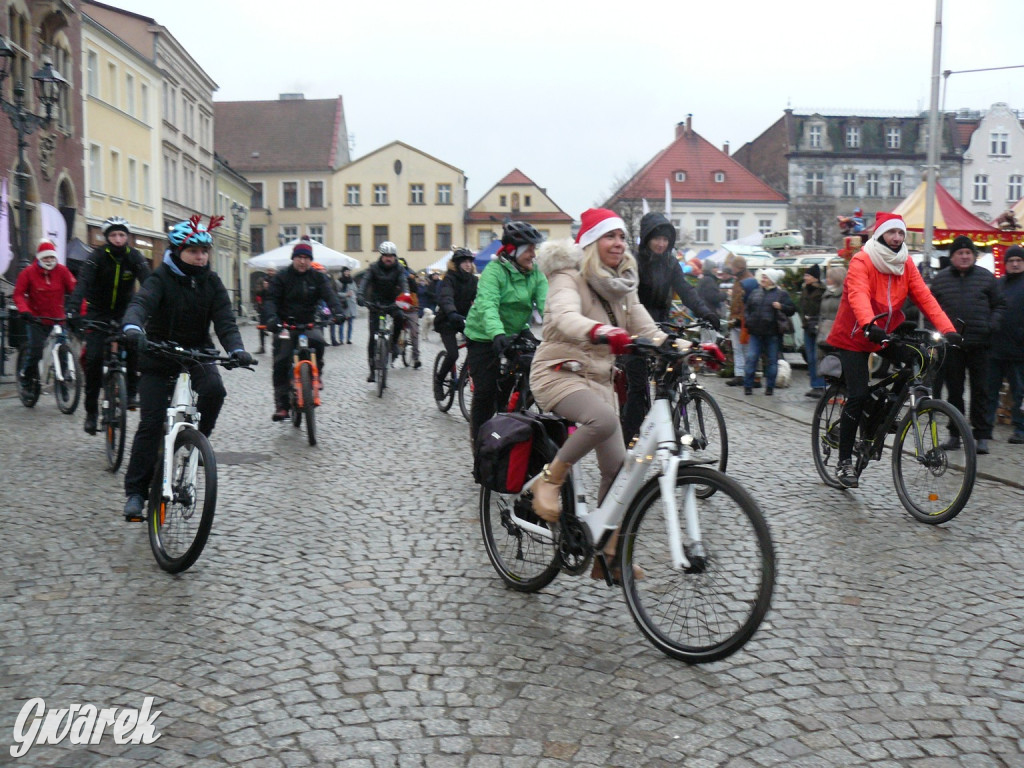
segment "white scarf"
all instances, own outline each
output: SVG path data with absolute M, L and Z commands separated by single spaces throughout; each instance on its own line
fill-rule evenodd
M 888 274 L 901 275 L 903 274 L 908 256 L 908 251 L 905 241 L 898 252 L 892 251 L 885 243 L 872 237 L 864 246 L 864 250 L 869 256 L 874 267 L 880 272 Z

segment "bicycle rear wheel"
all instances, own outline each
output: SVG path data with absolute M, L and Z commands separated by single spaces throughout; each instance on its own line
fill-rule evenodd
M 516 517 L 544 528 L 549 526 L 532 513 L 532 494 L 526 493 L 519 497 L 501 494 L 481 487 L 479 508 L 481 529 L 486 552 L 496 572 L 509 587 L 519 592 L 536 592 L 551 583 L 557 575 L 560 567 L 555 543 L 539 534 L 523 529 L 512 520 L 511 513 L 515 511 Z M 569 509 L 571 484 L 567 481 L 562 490 L 563 509 Z
M 151 547 L 159 567 L 170 573 L 178 573 L 186 570 L 194 564 L 205 547 L 213 521 L 217 497 L 217 472 L 215 455 L 208 439 L 193 427 L 180 430 L 175 439 L 173 459 L 171 465 L 171 499 L 162 499 L 163 456 L 161 451 L 151 489 L 147 525 Z
M 690 434 L 693 438 L 694 457 L 700 459 L 716 459 L 717 463 L 709 466 L 714 466 L 722 473 L 726 472 L 728 461 L 728 439 L 725 418 L 720 406 L 711 394 L 705 390 L 696 388 L 688 390 L 680 400 L 675 414 L 677 433 Z M 703 499 L 715 492 L 714 487 L 697 487 L 698 496 Z
M 383 336 L 378 336 L 376 340 L 375 351 L 375 358 L 374 362 L 376 375 L 375 376 L 377 396 L 381 398 L 386 387 L 386 377 L 390 362 L 390 340 Z
M 41 384 L 38 377 L 38 366 L 34 366 L 35 370 L 29 371 L 29 378 L 27 382 L 23 382 L 20 373 L 23 370 L 24 360 L 28 353 L 27 346 L 23 345 L 18 350 L 16 364 L 16 375 L 18 396 L 24 406 L 29 408 L 34 407 L 40 395 L 41 389 Z
M 460 410 L 464 418 L 468 423 L 471 419 L 471 410 L 473 394 L 473 383 L 468 371 L 467 363 L 464 363 L 459 376 L 458 385 L 458 395 Z
M 453 370 L 444 371 L 442 376 L 442 367 L 446 354 L 444 351 L 438 353 L 433 366 L 433 381 L 441 380 L 441 399 L 435 398 L 435 402 L 439 410 L 443 413 L 448 411 L 453 404 L 456 392 L 456 385 Z
M 845 385 L 833 382 L 827 389 L 816 405 L 812 419 L 811 431 L 812 453 L 815 467 L 822 481 L 830 487 L 845 490 L 845 486 L 840 483 L 836 476 L 836 467 L 838 463 L 838 456 L 840 421 L 846 401 Z
M 970 426 L 960 411 L 944 400 L 928 399 L 918 404 L 916 421 L 921 437 L 921 453 L 918 449 L 915 434 L 915 417 L 911 411 L 899 425 L 893 446 L 892 467 L 894 485 L 900 500 L 911 515 L 920 522 L 937 525 L 949 521 L 961 512 L 971 496 L 976 478 L 976 449 Z M 943 449 L 943 434 L 958 442 L 961 448 L 956 451 Z M 951 464 L 950 458 L 962 458 L 962 462 Z
M 775 556 L 769 529 L 754 498 L 736 480 L 704 466 L 679 467 L 675 496 L 681 523 L 688 490 L 713 486 L 714 493 L 704 500 L 693 495 L 701 525 L 702 548 L 685 537 L 685 528 L 679 532 L 690 565 L 689 572 L 672 568 L 665 518 L 660 509 L 661 491 L 657 479 L 648 482 L 637 496 L 626 515 L 619 544 L 623 590 L 629 610 L 644 636 L 664 654 L 694 665 L 724 659 L 739 650 L 755 634 L 770 606 L 775 580 Z M 634 565 L 643 569 L 643 578 L 636 578 Z
M 312 366 L 307 362 L 300 366 L 300 382 L 302 397 L 303 410 L 305 418 L 307 435 L 309 445 L 316 446 L 315 402 L 313 385 Z
M 82 385 L 81 371 L 77 357 L 68 343 L 62 343 L 57 346 L 56 353 L 62 373 L 59 377 L 55 367 L 53 371 L 54 379 L 54 393 L 58 408 L 63 414 L 73 414 L 80 400 Z
M 105 437 L 105 453 L 109 472 L 117 472 L 123 459 L 126 431 L 127 411 L 125 378 L 121 371 L 113 370 L 106 374 L 103 387 L 102 424 Z

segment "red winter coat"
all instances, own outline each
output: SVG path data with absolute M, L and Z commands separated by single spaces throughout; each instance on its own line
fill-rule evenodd
M 17 308 L 20 312 L 43 318 L 63 318 L 65 314 L 65 298 L 73 292 L 76 284 L 75 278 L 67 267 L 58 263 L 51 271 L 43 270 L 37 259 L 20 272 L 15 285 L 14 300 Z M 53 321 L 43 321 L 43 325 L 53 325 Z
M 954 328 L 925 283 L 914 263 L 908 258 L 902 275 L 883 273 L 875 268 L 866 252 L 862 250 L 852 258 L 844 285 L 839 308 L 831 331 L 826 341 L 828 345 L 853 351 L 872 352 L 879 350 L 880 346 L 871 342 L 864 336 L 863 329 L 877 315 L 887 312 L 888 316 L 879 321 L 878 325 L 887 331 L 892 331 L 906 319 L 901 309 L 908 294 L 936 329 L 943 333 L 955 332 Z

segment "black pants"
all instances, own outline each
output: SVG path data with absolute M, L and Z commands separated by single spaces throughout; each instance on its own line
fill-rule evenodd
M 84 406 L 87 414 L 95 416 L 98 411 L 98 399 L 100 390 L 102 386 L 102 370 L 106 347 L 106 334 L 100 331 L 88 330 L 85 333 L 85 397 Z M 125 378 L 129 397 L 137 392 L 137 353 L 133 348 L 126 346 L 125 367 Z
M 853 447 L 869 395 L 870 384 L 869 353 L 840 349 L 834 351 L 840 358 L 846 389 L 846 402 L 841 416 L 838 455 L 838 460 L 842 461 L 852 458 Z M 878 355 L 895 363 L 900 363 L 900 351 L 890 346 L 878 351 Z M 915 353 L 911 350 L 902 350 L 908 361 Z
M 968 417 L 975 439 L 992 439 L 993 424 L 989 417 L 989 347 L 969 346 L 967 347 L 948 347 L 939 375 L 941 383 L 946 389 L 948 402 Z M 965 408 L 964 391 L 965 379 L 968 375 L 971 390 L 969 411 Z
M 455 331 L 446 330 L 440 333 L 441 338 L 445 351 L 445 355 L 440 370 L 441 375 L 444 376 L 457 362 L 459 352 L 457 334 Z
M 624 355 L 619 358 L 626 374 L 627 392 L 626 400 L 621 413 L 622 434 L 625 444 L 628 446 L 633 437 L 638 433 L 650 405 L 649 396 L 648 368 L 646 360 L 638 355 Z
M 178 367 L 142 370 L 138 384 L 138 392 L 140 403 L 140 421 L 132 444 L 131 455 L 124 481 L 126 497 L 135 494 L 147 496 L 164 432 L 165 415 L 177 380 Z M 199 430 L 207 437 L 211 434 L 226 396 L 226 392 L 217 365 L 195 363 L 189 367 L 192 388 L 198 396 L 197 405 L 200 412 Z
M 281 338 L 279 333 L 274 335 L 273 344 L 273 383 L 276 407 L 286 409 L 289 405 L 289 391 L 293 352 L 297 342 L 298 332 L 293 331 L 288 339 Z M 318 370 L 322 375 L 325 364 L 325 341 L 321 329 L 313 328 L 306 331 L 309 344 L 315 353 Z
M 34 322 L 28 322 L 24 323 L 25 331 L 25 344 L 27 352 L 22 360 L 23 366 L 19 373 L 30 372 L 33 377 L 38 377 L 38 364 L 42 357 L 44 347 L 47 339 L 52 330 L 52 326 L 43 326 Z
M 498 388 L 498 379 L 500 368 L 500 358 L 494 351 L 492 343 L 469 340 L 467 345 L 468 353 L 467 359 L 473 382 L 473 393 L 470 423 L 470 437 L 474 442 L 480 426 L 495 414 Z
M 367 349 L 369 369 L 373 372 L 374 366 L 374 356 L 375 336 L 379 323 L 379 313 L 371 309 L 368 314 L 369 328 L 369 336 Z M 393 328 L 391 342 L 393 348 L 397 345 L 399 336 L 404 325 L 405 319 L 404 313 L 397 308 L 388 313 L 391 317 L 393 322 Z

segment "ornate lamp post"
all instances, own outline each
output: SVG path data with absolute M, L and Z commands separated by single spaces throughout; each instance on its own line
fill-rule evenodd
M 67 81 L 54 69 L 51 62 L 45 61 L 42 67 L 32 75 L 38 100 L 44 105 L 45 113 L 41 117 L 25 110 L 25 89 L 21 81 L 17 81 L 13 89 L 14 103 L 9 102 L 0 94 L 0 106 L 8 116 L 17 133 L 18 162 L 16 174 L 19 192 L 19 221 L 20 269 L 32 262 L 28 239 L 28 221 L 27 200 L 29 175 L 26 168 L 25 152 L 28 147 L 27 138 L 39 128 L 48 126 L 52 122 L 54 109 L 68 85 Z M 4 39 L 0 38 L 0 90 L 16 54 Z
M 241 228 L 245 220 L 248 210 L 245 206 L 237 202 L 232 202 L 230 210 L 232 214 L 236 240 L 236 260 L 237 264 L 236 273 L 236 312 L 239 317 L 242 315 L 242 266 L 240 246 L 241 232 Z

